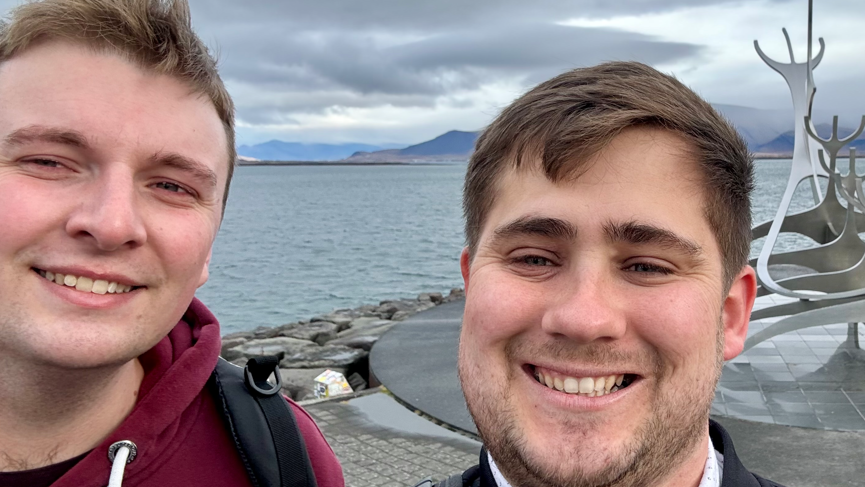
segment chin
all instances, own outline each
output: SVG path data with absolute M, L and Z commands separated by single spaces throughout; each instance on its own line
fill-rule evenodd
M 605 485 L 620 478 L 631 468 L 637 455 L 633 447 L 617 440 L 619 435 L 605 436 L 597 432 L 601 425 L 572 422 L 550 429 L 550 425 L 528 432 L 517 429 L 502 430 L 501 425 L 486 425 L 487 434 L 482 434 L 485 444 L 501 470 L 514 485 L 527 486 L 547 486 L 552 485 L 579 486 Z
M 103 329 L 94 330 L 90 333 L 58 333 L 40 340 L 35 340 L 30 348 L 30 353 L 37 362 L 63 369 L 92 369 L 122 365 L 144 353 L 155 345 L 126 329 L 120 334 Z

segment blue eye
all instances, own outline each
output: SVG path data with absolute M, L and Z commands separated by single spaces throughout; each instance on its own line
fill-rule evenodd
M 161 183 L 156 183 L 156 187 L 171 192 L 179 193 L 184 192 L 188 192 L 184 188 L 176 184 L 168 182 L 159 182 Z
M 531 256 L 526 256 L 521 259 L 525 264 L 532 266 L 546 266 L 551 265 L 551 262 L 547 259 L 543 257 L 530 255 Z
M 48 167 L 61 167 L 62 165 L 58 162 L 54 160 L 48 159 L 38 159 L 30 159 L 26 161 L 39 166 Z
M 670 269 L 663 267 L 651 264 L 645 263 L 637 263 L 629 266 L 628 268 L 636 272 L 641 273 L 656 273 L 666 275 L 672 272 Z

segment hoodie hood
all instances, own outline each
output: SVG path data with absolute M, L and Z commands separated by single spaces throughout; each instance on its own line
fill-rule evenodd
M 137 446 L 137 454 L 134 460 L 125 467 L 124 484 L 132 485 L 139 479 L 160 467 L 163 459 L 182 447 L 195 419 L 200 409 L 194 405 L 202 400 L 202 392 L 216 364 L 220 351 L 220 334 L 218 322 L 212 314 L 198 299 L 194 299 L 184 316 L 166 337 L 139 358 L 145 374 L 139 390 L 138 401 L 130 414 L 116 430 L 51 487 L 103 487 L 107 485 L 111 464 L 108 451 L 111 445 L 120 441 L 130 441 Z

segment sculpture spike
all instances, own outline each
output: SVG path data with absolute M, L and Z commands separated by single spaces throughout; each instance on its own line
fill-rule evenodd
M 813 0 L 809 0 L 808 9 L 808 17 L 807 40 L 807 61 L 809 66 L 809 70 L 811 69 L 812 51 L 812 36 L 813 14 Z
M 782 28 L 783 35 L 785 36 L 787 46 L 791 62 L 791 64 L 795 64 L 795 58 L 790 37 L 786 29 L 787 28 Z

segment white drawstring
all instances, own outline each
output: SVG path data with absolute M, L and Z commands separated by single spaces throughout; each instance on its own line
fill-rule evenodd
M 125 467 L 127 464 L 132 462 L 137 454 L 137 447 L 132 441 L 125 440 L 112 444 L 109 449 L 108 457 L 112 464 L 108 487 L 122 487 L 122 483 Z

